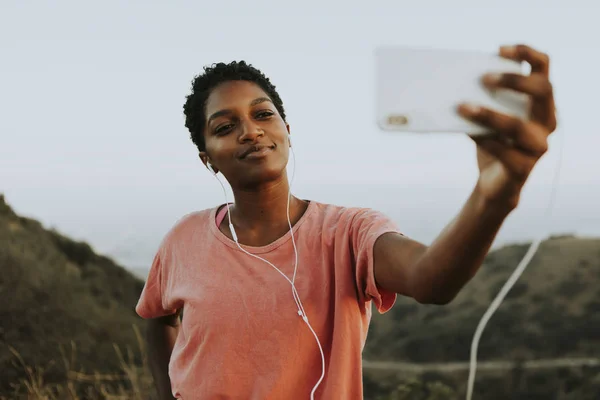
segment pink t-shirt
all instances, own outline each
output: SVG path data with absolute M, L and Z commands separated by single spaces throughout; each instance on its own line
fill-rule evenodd
M 183 307 L 183 317 L 169 365 L 173 396 L 184 399 L 222 399 L 257 400 L 308 399 L 322 372 L 320 351 L 312 333 L 298 314 L 290 283 L 268 264 L 240 251 L 236 244 L 219 230 L 216 221 L 218 207 L 185 215 L 166 235 L 156 255 L 135 311 L 143 318 L 153 318 L 173 313 Z M 298 254 L 296 287 L 310 323 L 317 334 L 325 355 L 325 375 L 315 394 L 315 399 L 363 399 L 362 354 L 371 317 L 372 303 L 382 313 L 390 309 L 396 300 L 396 294 L 377 288 L 373 272 L 373 248 L 376 239 L 385 232 L 398 232 L 396 225 L 382 213 L 367 208 L 348 208 L 311 201 L 305 213 L 293 228 Z M 270 261 L 291 280 L 295 258 L 290 232 L 275 241 L 263 247 L 242 246 L 248 251 Z

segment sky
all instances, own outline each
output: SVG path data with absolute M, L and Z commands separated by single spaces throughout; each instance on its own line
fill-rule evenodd
M 550 232 L 600 236 L 600 172 L 598 112 L 600 26 L 596 24 L 600 6 L 594 1 L 471 1 L 305 1 L 301 2 L 151 1 L 3 1 L 0 6 L 0 109 L 0 192 L 17 212 L 36 219 L 76 239 L 87 241 L 97 250 L 130 267 L 147 267 L 163 235 L 183 215 L 225 202 L 220 185 L 202 165 L 184 124 L 182 107 L 193 77 L 214 62 L 246 59 L 270 77 L 284 101 L 292 134 L 296 158 L 293 192 L 302 198 L 342 205 L 372 207 L 392 217 L 407 235 L 429 244 L 460 209 L 478 178 L 474 144 L 462 134 L 420 134 L 380 132 L 375 122 L 374 51 L 378 45 L 404 45 L 496 52 L 499 45 L 526 43 L 549 54 L 560 124 L 551 138 L 550 149 L 531 175 L 518 209 L 506 220 L 494 246 L 532 239 Z M 556 197 L 550 214 L 546 212 L 559 164 Z

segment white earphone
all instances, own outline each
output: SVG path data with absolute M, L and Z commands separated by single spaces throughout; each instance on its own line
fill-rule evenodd
M 209 170 L 212 174 L 216 176 L 216 173 L 212 166 L 212 164 L 209 164 L 211 163 L 207 161 L 206 165 Z
M 546 226 L 542 228 L 540 236 L 531 243 L 527 252 L 516 268 L 493 300 L 489 307 L 485 312 L 478 324 L 471 343 L 470 356 L 469 372 L 467 384 L 466 399 L 471 400 L 473 396 L 476 370 L 477 366 L 477 353 L 480 339 L 488 322 L 504 300 L 510 290 L 518 280 L 535 255 L 544 238 L 549 236 L 551 229 L 551 225 L 552 213 L 557 196 L 557 192 L 563 160 L 565 130 L 560 134 L 561 140 L 560 146 L 558 146 L 559 152 L 554 174 L 551 193 L 549 195 L 549 200 L 542 220 Z M 560 119 L 557 112 L 557 117 Z
M 289 187 L 287 206 L 287 219 L 295 254 L 294 274 L 291 280 L 272 263 L 258 256 L 247 251 L 239 244 L 237 236 L 232 223 L 227 193 L 224 185 L 217 175 L 211 164 L 207 161 L 206 165 L 215 177 L 221 186 L 225 195 L 226 205 L 228 210 L 227 214 L 229 221 L 229 226 L 231 234 L 239 249 L 250 256 L 265 262 L 273 268 L 291 284 L 292 294 L 297 307 L 297 313 L 306 324 L 312 333 L 316 341 L 319 348 L 322 362 L 322 373 L 320 378 L 312 390 L 310 399 L 313 400 L 315 392 L 323 379 L 325 374 L 325 359 L 323 350 L 317 335 L 309 321 L 295 286 L 296 273 L 298 262 L 298 253 L 295 241 L 293 229 L 290 218 L 289 211 L 291 192 L 291 188 L 295 173 L 295 154 L 292 147 L 292 154 L 294 162 L 294 168 Z M 290 147 L 291 149 L 291 140 Z

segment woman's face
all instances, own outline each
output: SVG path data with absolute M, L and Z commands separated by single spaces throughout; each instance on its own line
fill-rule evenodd
M 199 152 L 203 162 L 209 161 L 217 172 L 221 171 L 232 186 L 243 187 L 250 187 L 280 178 L 288 162 L 289 148 L 289 127 L 283 120 L 268 95 L 256 84 L 246 81 L 229 81 L 221 84 L 213 89 L 207 100 L 205 109 L 206 121 L 204 133 L 206 152 Z

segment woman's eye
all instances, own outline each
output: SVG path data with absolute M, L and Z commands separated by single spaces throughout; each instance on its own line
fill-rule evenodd
M 233 125 L 234 124 L 227 124 L 219 126 L 215 129 L 215 133 L 220 134 L 226 133 L 229 129 L 230 130 Z
M 262 111 L 258 113 L 257 112 L 256 117 L 260 119 L 269 117 L 273 115 L 274 113 L 271 111 Z

